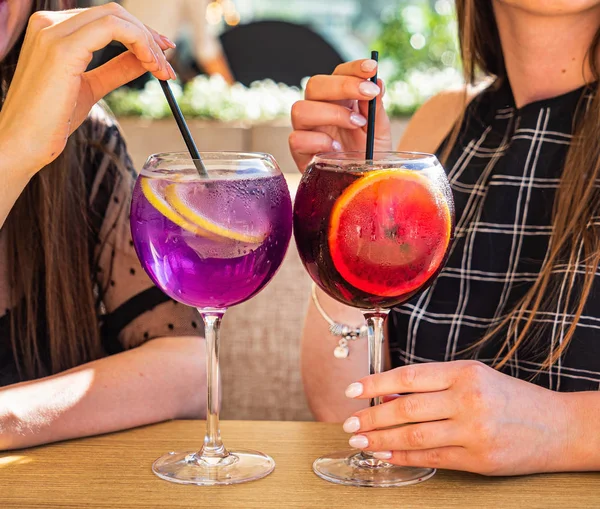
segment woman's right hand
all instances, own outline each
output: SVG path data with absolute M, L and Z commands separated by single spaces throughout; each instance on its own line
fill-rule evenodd
M 366 129 L 369 101 L 377 97 L 377 107 L 375 137 L 375 151 L 390 151 L 392 147 L 390 122 L 381 101 L 385 87 L 380 79 L 377 85 L 368 80 L 376 74 L 377 64 L 374 60 L 367 59 L 345 63 L 338 66 L 332 75 L 318 75 L 311 78 L 306 86 L 305 100 L 295 103 L 292 109 L 292 117 L 293 131 L 289 139 L 291 153 L 300 171 L 304 171 L 315 154 L 334 151 L 364 151 L 366 146 Z
M 93 105 L 109 92 L 149 71 L 161 80 L 176 78 L 162 51 L 175 46 L 168 39 L 151 30 L 115 2 L 94 8 L 52 12 L 41 11 L 34 13 L 30 19 L 14 76 L 0 114 L 0 150 L 3 158 L 31 176 L 56 158 L 64 149 L 68 137 L 85 119 Z M 122 42 L 129 50 L 95 70 L 85 72 L 94 51 L 102 49 L 112 41 Z

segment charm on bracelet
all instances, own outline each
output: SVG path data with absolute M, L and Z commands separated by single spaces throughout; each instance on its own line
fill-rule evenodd
M 313 282 L 312 289 L 312 299 L 317 309 L 323 318 L 329 325 L 329 333 L 338 338 L 339 338 L 338 343 L 333 352 L 335 358 L 340 359 L 344 359 L 349 357 L 349 343 L 351 342 L 367 336 L 368 328 L 366 324 L 365 324 L 358 328 L 354 328 L 347 325 L 335 322 L 323 309 L 318 299 L 316 292 L 316 286 Z
M 346 359 L 349 355 L 349 343 L 366 336 L 368 328 L 364 325 L 357 329 L 353 329 L 346 325 L 333 322 L 335 323 L 329 325 L 329 329 L 330 333 L 335 336 L 340 338 L 338 342 L 338 346 L 334 349 L 334 356 L 339 359 Z

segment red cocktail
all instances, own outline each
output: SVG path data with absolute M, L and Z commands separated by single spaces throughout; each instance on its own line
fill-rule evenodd
M 454 212 L 453 200 L 445 173 L 435 156 L 415 153 L 376 153 L 373 160 L 365 160 L 362 153 L 334 153 L 317 156 L 303 175 L 296 197 L 294 211 L 294 234 L 301 258 L 312 279 L 329 295 L 342 303 L 361 309 L 369 325 L 369 347 L 371 374 L 381 372 L 383 320 L 391 308 L 405 302 L 428 287 L 442 268 L 453 236 Z M 433 475 L 433 470 L 396 467 L 374 459 L 367 453 L 354 454 L 339 453 L 318 459 L 314 466 L 316 473 L 326 479 L 338 483 L 371 486 L 394 486 L 418 482 Z

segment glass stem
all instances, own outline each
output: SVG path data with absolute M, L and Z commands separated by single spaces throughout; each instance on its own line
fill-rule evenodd
M 369 374 L 372 375 L 382 373 L 384 366 L 384 354 L 383 350 L 384 338 L 384 322 L 390 310 L 364 310 L 363 314 L 366 320 L 368 329 L 368 342 Z M 361 458 L 360 463 L 364 463 L 369 466 L 378 466 L 385 463 L 373 458 L 371 453 L 367 451 L 362 451 L 359 457 Z M 382 402 L 382 397 L 370 398 L 370 408 Z
M 229 455 L 222 442 L 220 433 L 219 416 L 221 404 L 221 394 L 219 362 L 219 344 L 220 326 L 225 310 L 215 310 L 199 309 L 205 325 L 206 349 L 207 393 L 207 425 L 203 448 L 200 454 L 203 459 L 218 458 L 225 458 Z
M 382 373 L 384 364 L 383 346 L 384 340 L 384 322 L 389 310 L 377 310 L 375 311 L 362 311 L 367 322 L 368 332 L 368 342 L 369 372 L 370 375 Z M 381 403 L 381 397 L 370 399 L 370 406 L 372 407 Z

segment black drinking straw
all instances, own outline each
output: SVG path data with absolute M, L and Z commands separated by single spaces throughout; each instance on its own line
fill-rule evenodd
M 177 102 L 167 81 L 162 80 L 158 80 L 160 84 L 170 108 L 181 133 L 190 154 L 193 160 L 199 175 L 203 177 L 208 177 L 208 174 L 186 122 Z
M 374 154 L 375 125 L 376 115 L 377 97 L 375 97 L 369 102 L 368 113 L 367 133 L 366 156 L 366 160 L 373 160 Z M 371 51 L 371 59 L 377 62 L 379 55 L 378 51 Z M 377 84 L 378 82 L 377 71 L 371 79 L 373 83 Z

